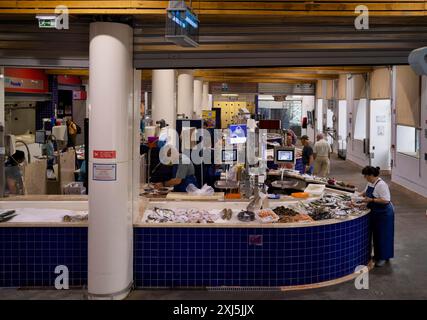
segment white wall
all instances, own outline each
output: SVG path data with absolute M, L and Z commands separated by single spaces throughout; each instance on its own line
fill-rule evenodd
M 348 132 L 347 131 L 347 101 L 345 100 L 340 100 L 338 103 L 337 114 L 338 112 L 338 143 L 339 149 L 343 149 L 344 151 L 347 147 L 347 143 L 346 141 Z
M 354 136 L 353 134 L 355 140 L 362 140 L 367 138 L 366 134 L 367 118 L 366 111 L 367 113 L 367 101 L 366 99 L 362 99 L 360 100 L 356 100 L 354 101 L 354 105 L 353 114 L 355 114 L 354 132 Z
M 412 127 L 398 125 L 396 129 L 396 144 L 397 152 L 406 153 L 413 153 L 416 151 L 415 148 L 415 133 L 416 129 Z
M 307 117 L 307 111 L 313 111 L 314 109 L 315 97 L 313 96 L 303 96 L 302 101 L 302 117 Z M 315 124 L 311 125 L 307 125 L 307 129 L 302 129 L 302 135 L 307 135 L 312 142 L 314 141 L 315 137 L 314 128 Z
M 318 133 L 323 132 L 323 108 L 324 100 L 322 99 L 317 99 L 316 112 L 316 122 L 315 120 L 316 128 L 316 132 Z
M 369 159 L 367 155 L 363 151 L 363 141 L 361 140 L 354 139 L 355 124 L 356 114 L 356 110 L 358 102 L 354 99 L 353 86 L 353 82 L 354 78 L 352 78 L 347 81 L 347 121 L 347 132 L 351 133 L 350 139 L 348 139 L 347 144 L 347 148 L 346 159 L 351 161 L 362 167 L 363 167 L 369 164 Z
M 390 170 L 390 159 L 391 137 L 391 101 L 388 99 L 384 99 L 380 100 L 370 100 L 370 152 L 374 155 L 371 159 L 371 165 L 377 167 L 377 166 L 381 168 L 381 170 Z
M 427 161 L 425 160 L 425 155 L 427 152 L 427 139 L 424 133 L 427 129 L 427 125 L 425 119 L 427 119 L 427 77 L 423 75 L 422 82 L 421 113 L 421 128 L 420 151 L 420 155 L 419 159 L 400 153 L 395 153 L 394 164 L 392 171 L 392 181 L 397 183 L 405 187 L 426 197 L 427 197 Z
M 5 122 L 6 132 L 16 135 L 20 135 L 24 134 L 28 132 L 35 133 L 35 118 L 36 116 L 35 107 L 22 109 L 17 108 L 13 109 L 9 109 L 5 114 Z M 26 105 L 28 103 L 22 103 L 22 105 Z
M 326 127 L 329 128 L 333 129 L 334 125 L 333 121 L 334 111 L 328 108 L 326 111 Z M 332 143 L 333 145 L 334 141 L 330 135 L 327 136 L 327 140 L 331 145 Z M 334 152 L 337 150 L 336 145 L 334 144 L 333 148 Z

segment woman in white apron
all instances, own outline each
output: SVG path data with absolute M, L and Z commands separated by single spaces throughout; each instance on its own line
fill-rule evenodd
M 389 188 L 386 182 L 379 178 L 380 168 L 378 167 L 367 166 L 361 171 L 368 183 L 363 194 L 368 207 L 371 211 L 370 215 L 371 233 L 373 241 L 375 266 L 381 267 L 394 256 L 394 208 L 391 202 Z

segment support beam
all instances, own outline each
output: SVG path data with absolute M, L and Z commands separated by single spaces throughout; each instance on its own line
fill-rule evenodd
M 128 294 L 132 286 L 133 278 L 133 240 L 132 205 L 129 201 L 132 190 L 129 181 L 130 153 L 129 120 L 128 116 L 133 103 L 131 98 L 133 93 L 132 42 L 132 28 L 124 24 L 104 22 L 98 22 L 90 24 L 90 38 L 89 61 L 90 77 L 89 88 L 91 97 L 89 116 L 90 125 L 89 164 L 89 206 L 88 253 L 88 296 L 92 299 L 124 299 Z
M 211 110 L 211 107 L 209 103 L 209 82 L 205 81 L 203 82 L 202 95 L 202 110 Z
M 194 79 L 194 114 L 195 118 L 201 118 L 202 114 L 202 103 L 203 83 L 203 79 L 199 77 Z
M 170 69 L 163 70 L 152 70 L 152 118 L 155 122 L 164 119 L 171 129 L 176 127 L 176 115 L 175 90 L 175 70 Z
M 181 70 L 178 72 L 177 81 L 178 92 L 177 95 L 177 114 L 183 114 L 190 119 L 192 118 L 194 105 L 194 97 L 193 99 L 194 94 L 193 85 L 194 79 L 193 75 L 194 71 L 192 70 Z

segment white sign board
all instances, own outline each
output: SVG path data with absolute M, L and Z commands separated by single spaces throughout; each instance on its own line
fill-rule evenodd
M 93 164 L 93 180 L 98 181 L 116 181 L 117 179 L 117 165 L 115 164 Z

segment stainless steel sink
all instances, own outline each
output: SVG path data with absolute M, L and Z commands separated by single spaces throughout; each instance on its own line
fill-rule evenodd
M 276 188 L 287 189 L 294 188 L 298 185 L 298 181 L 289 181 L 285 180 L 283 181 L 277 180 L 279 181 L 274 181 L 272 182 L 272 186 Z
M 234 181 L 219 180 L 215 182 L 215 187 L 219 189 L 238 189 L 239 187 L 239 183 Z

